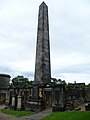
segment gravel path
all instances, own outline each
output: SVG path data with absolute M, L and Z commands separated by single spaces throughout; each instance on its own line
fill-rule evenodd
M 49 110 L 45 110 L 38 113 L 34 114 L 30 116 L 28 116 L 22 117 L 28 120 L 40 120 L 44 117 L 52 113 L 51 109 L 47 109 Z

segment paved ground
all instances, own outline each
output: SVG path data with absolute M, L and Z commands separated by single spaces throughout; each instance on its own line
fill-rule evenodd
M 44 117 L 50 114 L 51 114 L 52 110 L 51 112 L 51 109 L 46 109 L 48 110 L 45 110 L 41 112 L 34 114 L 30 116 L 26 116 L 22 118 L 25 118 L 27 120 L 40 120 Z
M 32 115 L 30 116 L 19 117 L 15 117 L 11 115 L 3 114 L 5 113 L 0 113 L 0 120 L 39 120 L 44 117 L 50 114 L 51 113 L 51 109 L 50 109 L 43 111 Z M 0 105 L 0 109 L 4 109 L 4 105 Z

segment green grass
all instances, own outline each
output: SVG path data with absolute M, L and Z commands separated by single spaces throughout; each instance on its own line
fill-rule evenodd
M 22 111 L 9 110 L 3 110 L 5 109 L 1 110 L 0 111 L 1 112 L 6 114 L 13 115 L 19 117 L 29 115 L 34 114 L 34 112 Z
M 79 111 L 77 112 L 56 112 L 52 113 L 48 116 L 47 116 L 41 120 L 90 120 L 90 112 L 88 111 L 89 112 L 85 111 L 86 112 L 82 111 L 84 112 Z

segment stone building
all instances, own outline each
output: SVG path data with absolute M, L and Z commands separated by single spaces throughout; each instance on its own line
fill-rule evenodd
M 8 97 L 8 91 L 10 79 L 10 75 L 4 74 L 0 74 L 0 104 L 6 103 L 4 102 L 7 101 Z

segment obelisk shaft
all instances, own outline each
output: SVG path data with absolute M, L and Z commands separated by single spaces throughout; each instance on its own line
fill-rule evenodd
M 36 54 L 35 69 L 35 74 L 34 81 L 36 82 L 45 83 L 49 83 L 51 80 L 51 73 L 50 58 L 50 50 L 49 35 L 49 29 L 48 14 L 48 6 L 43 2 L 39 7 L 38 23 L 37 39 Z

